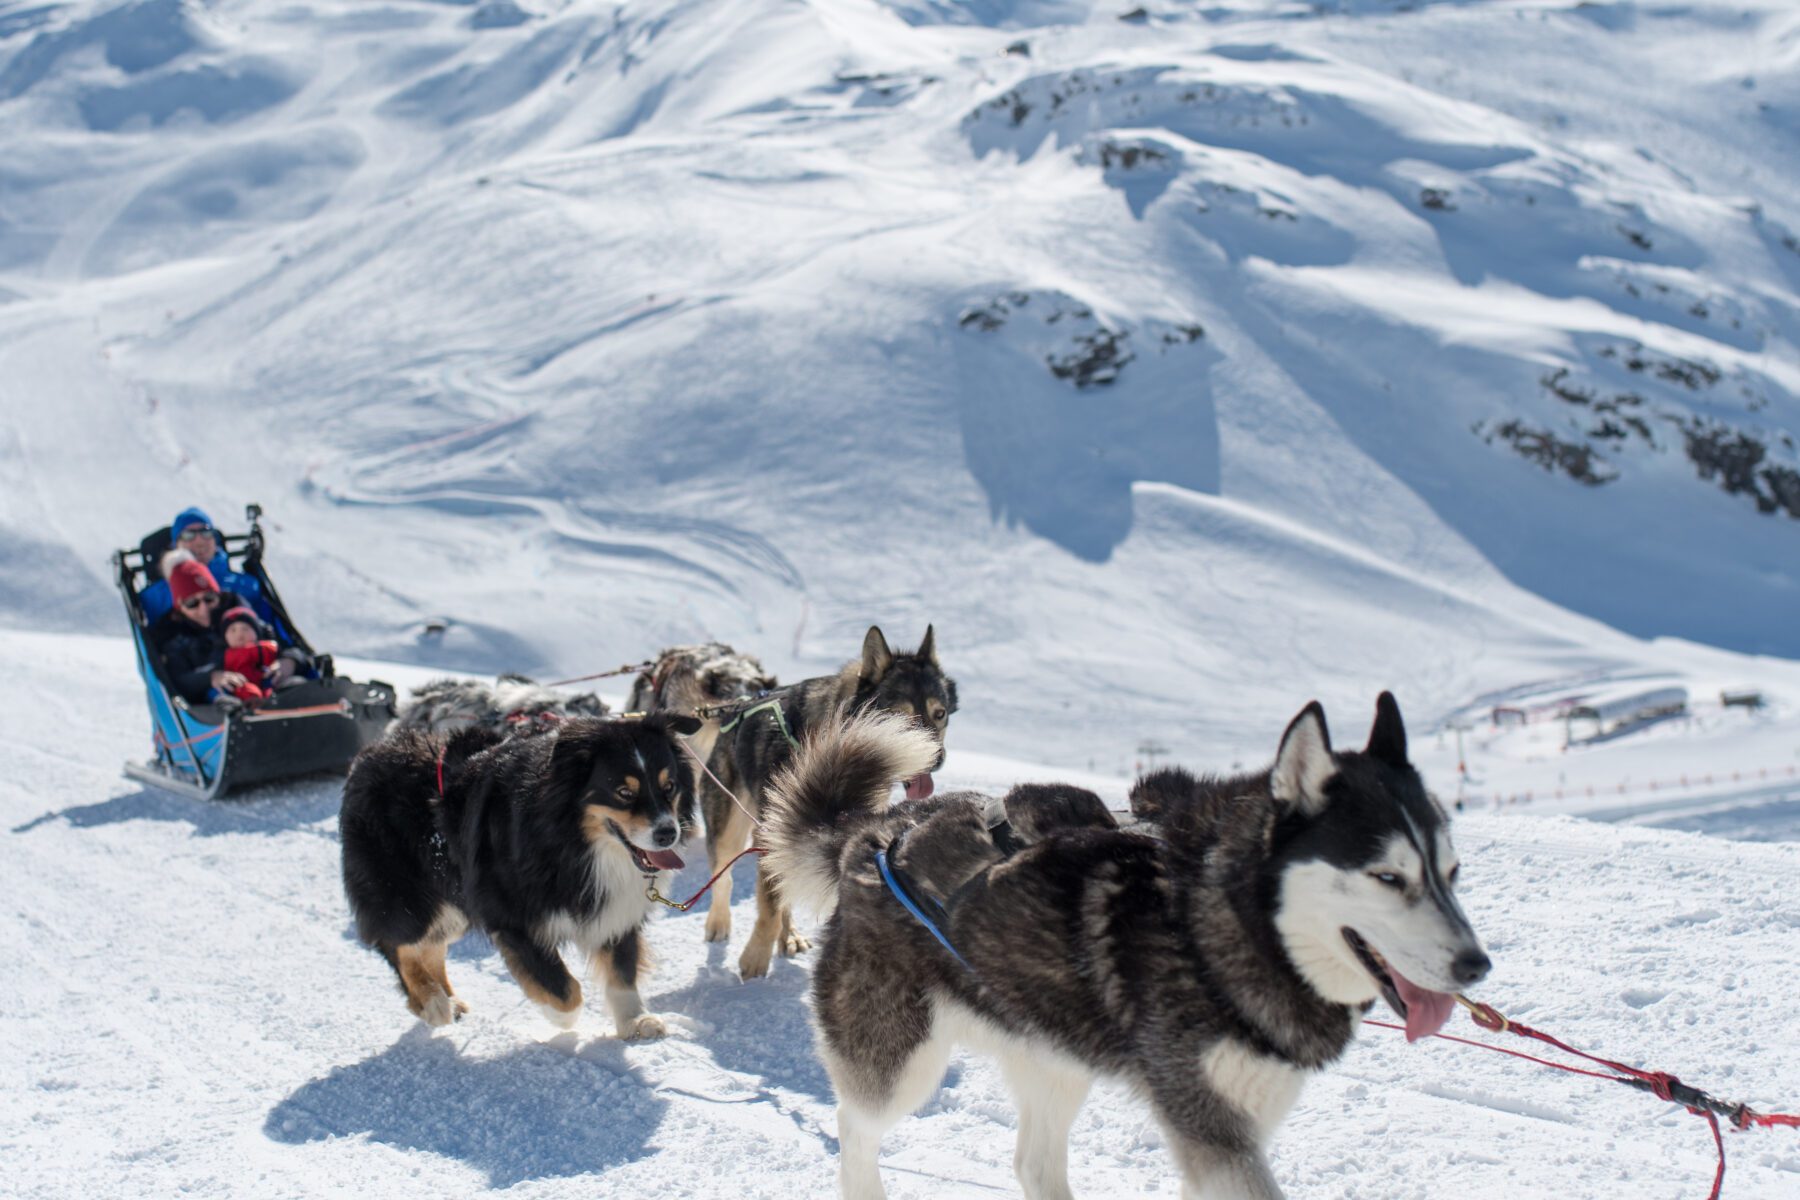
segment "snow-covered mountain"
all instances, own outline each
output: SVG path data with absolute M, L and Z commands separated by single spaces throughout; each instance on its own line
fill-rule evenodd
M 1357 703 L 1386 683 L 1436 713 L 1489 686 L 1657 656 L 1599 627 L 1793 655 L 1796 641 L 1795 313 L 1800 19 L 1784 5 L 1296 5 L 874 4 L 868 0 L 718 4 L 243 4 L 142 0 L 0 8 L 0 239 L 5 541 L 21 565 L 3 596 L 11 622 L 115 629 L 103 554 L 196 497 L 226 516 L 249 497 L 271 509 L 287 597 L 331 647 L 452 664 L 575 673 L 701 634 L 742 642 L 796 674 L 846 658 L 869 620 L 910 638 L 935 620 L 976 724 L 1013 739 L 1108 694 L 1083 720 L 1104 737 L 1238 738 L 1310 693 Z M 1213 712 L 1245 680 L 1279 683 L 1270 711 Z
M 17 565 L 0 604 L 15 625 L 116 630 L 103 555 L 196 499 L 227 520 L 249 498 L 270 509 L 282 586 L 318 640 L 338 649 L 464 667 L 576 674 L 706 635 L 754 648 L 792 677 L 841 662 L 872 619 L 904 641 L 934 620 L 974 728 L 1016 748 L 1080 725 L 1113 747 L 1145 734 L 1208 748 L 1241 742 L 1312 694 L 1360 707 L 1383 685 L 1435 716 L 1489 688 L 1598 668 L 1668 664 L 1648 635 L 1800 655 L 1797 305 L 1800 270 L 1800 16 L 1785 4 L 1115 4 L 847 0 L 215 3 L 134 0 L 0 5 L 1 542 Z

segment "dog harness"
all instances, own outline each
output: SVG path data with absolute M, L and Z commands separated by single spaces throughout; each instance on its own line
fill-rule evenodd
M 901 871 L 890 863 L 887 848 L 876 852 L 875 859 L 878 871 L 885 885 L 900 903 L 950 954 L 966 970 L 973 971 L 939 926 L 949 917 L 944 906 L 922 893 L 917 893 Z M 903 838 L 903 833 L 889 848 L 897 847 Z
M 721 725 L 720 734 L 729 732 L 750 716 L 763 712 L 771 713 L 782 735 L 792 749 L 799 750 L 799 744 L 790 731 L 785 714 L 781 697 L 777 694 L 738 711 L 729 722 Z
M 898 867 L 892 863 L 890 856 L 897 855 L 911 828 L 904 830 L 886 847 L 876 852 L 875 863 L 883 883 L 904 909 L 934 937 L 964 969 L 974 974 L 973 969 L 956 948 L 942 928 L 948 922 L 949 911 L 981 877 L 980 871 L 949 897 L 949 905 L 940 904 L 927 895 Z M 1025 846 L 1012 831 L 1010 821 L 1003 820 L 988 828 L 989 833 L 1004 860 L 1015 854 Z

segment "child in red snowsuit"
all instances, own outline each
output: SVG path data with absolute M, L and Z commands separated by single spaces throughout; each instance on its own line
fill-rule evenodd
M 265 685 L 267 669 L 273 667 L 279 655 L 279 645 L 266 636 L 267 630 L 254 612 L 249 607 L 235 607 L 221 617 L 221 631 L 226 644 L 223 654 L 223 669 L 241 674 L 247 682 L 230 693 L 248 704 L 260 703 L 272 693 Z

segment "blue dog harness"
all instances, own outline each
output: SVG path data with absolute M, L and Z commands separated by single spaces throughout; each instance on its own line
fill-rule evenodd
M 947 914 L 942 905 L 926 896 L 915 897 L 909 887 L 903 882 L 901 873 L 889 863 L 887 849 L 876 851 L 875 861 L 884 884 L 900 903 L 951 955 L 966 970 L 972 970 L 937 923 L 947 919 Z M 936 915 L 936 922 L 926 911 L 927 907 Z
M 973 969 L 954 946 L 942 927 L 948 920 L 948 910 L 913 884 L 903 871 L 890 862 L 890 852 L 896 852 L 912 829 L 901 832 L 887 847 L 876 852 L 875 861 L 883 883 L 904 909 L 928 931 L 964 969 L 974 974 Z M 987 830 L 1004 858 L 1009 858 L 1024 847 L 1007 820 L 1002 820 Z M 979 872 L 949 898 L 952 905 L 982 877 Z

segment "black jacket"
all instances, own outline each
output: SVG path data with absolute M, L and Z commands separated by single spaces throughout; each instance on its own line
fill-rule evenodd
M 186 619 L 178 608 L 171 610 L 151 625 L 147 636 L 152 651 L 161 655 L 176 691 L 194 705 L 208 703 L 211 687 L 210 674 L 222 668 L 225 644 L 218 620 L 223 613 L 246 602 L 234 593 L 222 593 L 219 606 L 214 609 L 213 624 L 203 628 Z M 305 654 L 297 648 L 283 644 L 280 655 L 293 659 L 302 670 L 308 666 Z

